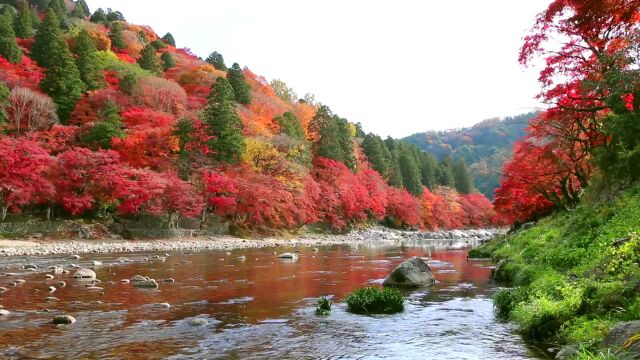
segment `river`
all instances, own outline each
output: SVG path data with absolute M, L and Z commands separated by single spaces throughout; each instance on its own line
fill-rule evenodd
M 426 241 L 381 245 L 301 247 L 298 261 L 278 259 L 274 254 L 297 249 L 283 247 L 190 253 L 169 253 L 164 262 L 156 257 L 166 255 L 155 253 L 84 255 L 80 261 L 68 260 L 65 256 L 31 257 L 13 257 L 0 259 L 6 271 L 19 274 L 0 278 L 0 285 L 11 289 L 0 296 L 0 304 L 12 312 L 0 318 L 0 358 L 17 359 L 246 359 L 367 359 L 372 358 L 433 359 L 537 359 L 542 357 L 523 341 L 511 324 L 498 320 L 494 313 L 491 298 L 496 286 L 490 281 L 491 269 L 486 261 L 467 261 L 467 243 L 453 240 Z M 387 316 L 361 316 L 348 313 L 342 301 L 344 296 L 358 287 L 379 283 L 397 264 L 412 256 L 426 257 L 439 282 L 433 287 L 407 292 L 404 313 Z M 20 270 L 25 263 L 36 263 L 42 270 L 51 265 L 77 263 L 87 267 L 95 259 L 105 264 L 95 268 L 102 290 L 86 290 L 86 283 L 64 275 L 48 280 L 43 272 L 27 272 Z M 158 290 L 138 289 L 120 281 L 138 274 L 157 279 L 161 285 Z M 331 316 L 315 316 L 315 301 L 319 296 L 331 296 L 335 302 Z M 78 322 L 68 326 L 51 325 L 52 316 L 65 313 L 74 316 Z M 47 289 L 62 279 L 67 285 L 50 294 Z M 134 261 L 115 265 L 114 258 L 125 256 Z M 22 284 L 8 285 L 17 279 L 27 280 Z M 161 282 L 172 277 L 176 282 Z

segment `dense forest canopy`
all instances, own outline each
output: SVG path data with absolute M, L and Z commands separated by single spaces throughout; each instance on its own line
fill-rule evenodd
M 211 221 L 224 221 L 237 231 L 266 232 L 282 229 L 294 231 L 307 224 L 338 231 L 366 222 L 383 221 L 391 226 L 434 229 L 488 226 L 501 223 L 488 199 L 477 192 L 463 156 L 438 158 L 404 141 L 364 134 L 358 125 L 334 113 L 309 93 L 301 98 L 280 79 L 270 82 L 237 63 L 227 65 L 223 55 L 215 51 L 204 60 L 176 44 L 182 42 L 169 33 L 159 37 L 150 27 L 128 23 L 122 13 L 112 9 L 91 11 L 83 0 L 0 0 L 0 154 L 0 221 L 6 220 L 9 213 L 37 216 L 97 219 L 146 215 L 169 219 L 170 226 L 176 226 L 185 218 L 197 220 L 205 229 Z
M 471 127 L 467 128 L 444 131 L 432 131 L 414 134 L 402 139 L 433 155 L 440 160 L 447 156 L 464 159 L 469 168 L 478 191 L 493 199 L 494 191 L 499 187 L 502 167 L 507 160 L 511 158 L 513 146 L 516 141 L 524 137 L 529 121 L 538 114 L 534 112 L 501 119 L 496 118 L 483 121 Z

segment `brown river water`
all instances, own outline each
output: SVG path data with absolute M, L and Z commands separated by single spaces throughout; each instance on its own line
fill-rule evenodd
M 538 359 L 542 356 L 526 344 L 511 325 L 496 318 L 491 299 L 496 286 L 490 281 L 491 269 L 486 261 L 467 261 L 465 244 L 441 240 L 383 246 L 340 246 L 320 247 L 317 253 L 310 248 L 301 248 L 298 261 L 278 259 L 274 254 L 297 249 L 279 248 L 205 252 L 193 254 L 169 253 L 165 262 L 151 257 L 165 253 L 86 255 L 80 260 L 69 260 L 62 256 L 31 258 L 20 257 L 0 258 L 0 265 L 20 275 L 0 277 L 0 285 L 11 289 L 0 296 L 0 303 L 12 314 L 0 317 L 0 359 L 375 359 Z M 406 292 L 405 312 L 396 315 L 362 316 L 348 313 L 342 299 L 350 292 L 362 286 L 379 283 L 397 264 L 412 256 L 427 257 L 438 281 L 435 286 Z M 21 269 L 24 264 L 36 263 L 44 272 L 49 265 L 75 263 L 89 267 L 93 259 L 105 263 L 95 269 L 103 291 L 87 291 L 85 283 L 64 274 L 47 281 L 43 272 L 28 273 Z M 119 281 L 138 274 L 158 279 L 159 289 L 138 289 Z M 331 296 L 334 301 L 332 314 L 325 317 L 315 316 L 315 302 L 319 296 Z M 55 326 L 50 321 L 57 314 L 73 315 L 78 321 L 70 326 Z M 68 285 L 50 294 L 47 288 L 62 280 Z M 121 255 L 135 261 L 116 265 L 114 260 Z M 23 285 L 9 286 L 16 279 L 27 280 Z M 160 282 L 167 278 L 175 278 L 175 283 Z M 44 301 L 49 296 L 57 297 L 59 301 Z M 153 305 L 169 302 L 170 308 Z

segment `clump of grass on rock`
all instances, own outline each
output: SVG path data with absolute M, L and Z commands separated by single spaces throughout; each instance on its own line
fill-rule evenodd
M 357 314 L 392 314 L 404 311 L 404 296 L 400 291 L 394 288 L 383 288 L 374 286 L 358 289 L 347 296 L 345 300 L 348 306 L 348 311 Z

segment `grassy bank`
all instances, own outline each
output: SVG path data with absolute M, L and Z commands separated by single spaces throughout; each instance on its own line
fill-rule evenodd
M 534 227 L 497 239 L 472 252 L 472 257 L 491 257 L 498 264 L 495 275 L 496 280 L 510 287 L 496 293 L 494 298 L 497 311 L 518 325 L 524 335 L 535 341 L 554 342 L 560 344 L 574 344 L 582 346 L 583 352 L 600 350 L 602 341 L 610 328 L 617 323 L 640 319 L 640 187 L 635 187 L 610 202 L 581 207 L 571 212 L 562 212 L 542 220 Z

